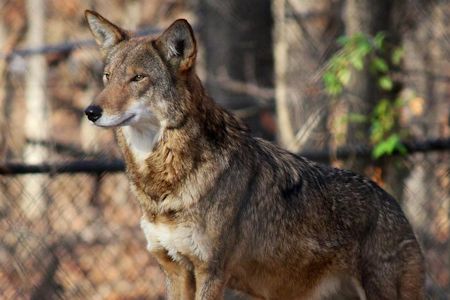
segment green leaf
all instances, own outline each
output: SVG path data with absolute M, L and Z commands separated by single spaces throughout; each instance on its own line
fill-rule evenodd
M 382 141 L 375 146 L 372 153 L 375 158 L 378 158 L 384 155 L 391 155 L 395 150 L 400 148 L 401 146 L 399 145 L 402 145 L 405 151 L 406 149 L 401 143 L 398 134 L 393 133 L 386 140 Z
M 372 153 L 373 157 L 377 159 L 381 157 L 387 153 L 386 145 L 383 143 L 378 143 L 373 149 Z
M 334 84 L 336 81 L 336 77 L 332 72 L 328 71 L 326 71 L 323 76 L 323 79 L 326 86 L 329 85 Z
M 373 143 L 375 144 L 381 141 L 384 135 L 384 131 L 382 126 L 380 122 L 377 120 L 373 120 L 371 126 L 371 134 L 370 138 L 372 142 Z
M 344 69 L 340 69 L 337 73 L 337 77 L 339 80 L 343 85 L 347 85 L 350 79 L 351 75 L 351 71 L 349 69 L 345 68 Z
M 327 93 L 332 96 L 337 96 L 341 94 L 343 90 L 343 87 L 339 84 L 333 84 L 335 85 L 331 85 L 326 88 Z
M 339 69 L 345 67 L 347 64 L 347 62 L 344 56 L 342 55 L 338 55 L 333 57 L 330 64 L 330 68 Z
M 360 55 L 353 55 L 349 57 L 349 60 L 351 64 L 355 69 L 359 71 L 363 70 L 364 66 L 364 61 L 362 56 Z
M 328 94 L 332 96 L 336 96 L 340 94 L 343 90 L 343 86 L 341 82 L 335 73 L 330 69 L 324 73 L 323 78 L 324 83 L 325 87 L 325 90 Z
M 367 37 L 363 33 L 359 32 L 354 34 L 350 37 L 350 39 L 352 43 L 357 45 L 360 44 L 367 43 L 368 41 Z
M 393 83 L 390 77 L 386 75 L 379 78 L 378 83 L 381 89 L 388 91 L 392 90 L 393 86 Z
M 389 99 L 383 98 L 376 104 L 374 111 L 376 117 L 381 116 L 386 114 L 389 109 L 390 105 L 390 103 Z
M 328 87 L 336 84 L 337 82 L 337 78 L 334 73 L 333 73 L 329 71 L 323 75 L 323 80 L 326 88 L 328 88 Z
M 355 50 L 355 54 L 360 55 L 363 57 L 367 55 L 372 52 L 373 49 L 371 44 L 367 41 L 365 41 L 358 44 L 356 49 Z
M 385 60 L 379 57 L 374 57 L 371 63 L 371 67 L 372 67 L 374 71 L 378 71 L 379 72 L 384 73 L 388 72 L 389 68 L 388 65 Z
M 393 64 L 398 66 L 400 63 L 404 55 L 404 49 L 402 47 L 398 47 L 394 49 L 392 53 L 391 58 Z
M 385 37 L 385 34 L 382 32 L 378 32 L 380 33 L 377 33 L 373 40 L 373 42 L 376 48 L 381 50 L 382 49 L 383 49 Z
M 348 121 L 349 121 L 353 123 L 364 123 L 368 121 L 368 120 L 367 116 L 362 114 L 356 113 L 349 113 L 347 117 Z
M 379 158 L 385 155 L 389 154 L 389 152 L 387 144 L 385 142 L 381 142 L 374 147 L 373 152 L 373 156 L 378 159 Z

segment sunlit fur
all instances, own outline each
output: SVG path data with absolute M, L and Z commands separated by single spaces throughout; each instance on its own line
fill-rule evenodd
M 226 287 L 233 288 L 259 299 L 320 299 L 335 292 L 345 280 L 351 281 L 361 299 L 423 299 L 424 269 L 422 255 L 410 225 L 395 200 L 373 182 L 351 172 L 320 165 L 286 151 L 269 142 L 251 136 L 242 123 L 207 96 L 195 72 L 196 45 L 191 26 L 184 20 L 178 20 L 156 39 L 134 37 L 94 12 L 87 12 L 86 16 L 91 29 L 105 56 L 105 71 L 108 75 L 104 89 L 93 102 L 104 111 L 95 125 L 114 128 L 127 168 L 127 173 L 142 210 L 141 226 L 148 242 L 147 248 L 157 259 L 166 275 L 168 299 L 222 299 Z

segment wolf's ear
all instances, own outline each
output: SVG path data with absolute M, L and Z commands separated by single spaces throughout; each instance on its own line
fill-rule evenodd
M 126 32 L 106 19 L 96 12 L 87 10 L 85 12 L 85 17 L 89 25 L 90 30 L 94 36 L 96 41 L 102 49 L 102 50 L 107 52 L 113 47 L 119 43 L 127 38 Z
M 164 58 L 174 67 L 181 72 L 187 71 L 192 68 L 195 63 L 196 53 L 196 43 L 192 29 L 189 23 L 184 19 L 178 19 L 167 29 L 162 34 L 155 42 L 158 49 Z

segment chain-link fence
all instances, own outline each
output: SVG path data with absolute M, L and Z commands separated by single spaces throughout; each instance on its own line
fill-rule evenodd
M 123 174 L 86 175 L 82 174 L 66 174 L 51 176 L 43 175 L 41 194 L 37 200 L 33 195 L 24 194 L 26 180 L 33 180 L 33 177 L 15 176 L 2 177 L 2 193 L 8 201 L 2 203 L 1 211 L 2 215 L 0 259 L 1 266 L 0 285 L 0 293 L 3 299 L 51 299 L 55 298 L 74 299 L 157 299 L 162 297 L 164 289 L 163 279 L 158 266 L 146 250 L 143 235 L 138 225 L 141 212 L 129 191 L 127 180 Z M 44 210 L 38 215 L 29 216 L 27 212 L 39 210 L 34 203 L 44 201 Z
M 275 101 L 280 82 L 258 76 L 272 72 L 273 67 L 253 65 L 274 62 L 261 56 L 253 61 L 251 55 L 263 43 L 273 43 L 269 38 L 247 32 L 251 26 L 245 18 L 252 5 L 243 1 L 233 6 L 233 1 L 99 1 L 87 0 L 69 1 L 19 0 L 1 2 L 0 40 L 4 41 L 0 51 L 0 132 L 0 299 L 164 299 L 164 278 L 155 261 L 145 249 L 145 238 L 139 227 L 140 209 L 129 188 L 117 146 L 110 131 L 94 128 L 83 116 L 83 109 L 101 89 L 102 59 L 92 41 L 83 17 L 84 8 L 94 8 L 124 27 L 155 33 L 178 17 L 188 18 L 196 27 L 201 47 L 198 71 L 221 104 L 234 108 L 239 116 L 244 117 L 260 136 L 272 137 L 276 134 Z M 426 12 L 416 14 L 424 20 L 425 27 L 417 27 L 405 38 L 407 67 L 405 87 L 417 86 L 417 101 L 404 109 L 411 132 L 411 142 L 406 144 L 409 153 L 373 161 L 370 146 L 345 145 L 341 149 L 331 142 L 335 131 L 330 126 L 331 116 L 341 108 L 323 94 L 320 82 L 327 60 L 336 49 L 335 38 L 343 33 L 342 6 L 348 1 L 290 1 L 287 5 L 283 16 L 286 20 L 284 37 L 287 44 L 286 61 L 288 81 L 283 83 L 287 90 L 288 102 L 299 104 L 293 107 L 296 137 L 293 149 L 313 159 L 338 166 L 351 167 L 354 161 L 363 160 L 365 173 L 394 195 L 401 203 L 421 243 L 427 262 L 427 292 L 430 299 L 446 299 L 450 292 L 450 165 L 449 126 L 442 119 L 449 112 L 450 76 L 447 66 L 449 34 L 442 24 L 450 14 L 445 1 L 437 1 L 438 9 L 426 8 L 440 21 L 432 26 Z M 34 1 L 44 7 L 42 40 L 37 42 L 28 36 L 28 28 L 40 20 L 32 20 L 29 5 Z M 224 41 L 217 43 L 218 34 L 206 30 L 221 24 L 241 31 L 232 45 L 226 43 L 234 34 L 222 29 Z M 430 53 L 414 51 L 425 42 L 445 44 L 431 49 Z M 242 52 L 245 59 L 226 65 L 235 58 L 229 55 Z M 269 15 L 279 1 L 260 1 L 268 4 Z M 415 10 L 421 8 L 421 1 L 409 1 Z M 271 22 L 254 22 L 260 26 L 272 26 Z M 238 77 L 230 67 L 243 69 Z M 428 60 L 431 70 L 420 69 Z M 39 99 L 45 99 L 40 107 L 33 106 Z M 222 60 L 222 65 L 215 66 L 217 59 Z M 279 40 L 274 38 L 275 49 Z
M 123 173 L 56 173 L 43 175 L 14 175 L 1 176 L 1 201 L 0 254 L 0 293 L 4 299 L 155 299 L 163 298 L 164 288 L 162 275 L 155 261 L 146 251 L 144 237 L 139 227 L 140 210 L 128 186 L 127 180 Z M 402 169 L 402 179 L 395 189 L 406 213 L 414 228 L 424 251 L 428 269 L 427 288 L 430 299 L 445 299 L 448 294 L 449 258 L 448 218 L 449 206 L 449 167 L 450 151 L 444 152 L 428 151 L 390 159 L 397 169 Z M 26 184 L 35 180 L 39 176 L 42 194 L 37 195 L 25 194 Z M 382 170 L 375 164 L 368 167 L 374 179 L 380 178 Z M 106 170 L 111 166 L 106 162 Z

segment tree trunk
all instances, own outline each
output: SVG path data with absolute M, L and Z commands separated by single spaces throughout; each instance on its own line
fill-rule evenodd
M 26 100 L 25 129 L 25 134 L 27 141 L 23 154 L 23 158 L 26 163 L 33 164 L 42 163 L 48 159 L 48 154 L 44 146 L 39 143 L 33 143 L 33 141 L 44 141 L 48 140 L 48 110 L 46 98 L 46 77 L 47 69 L 45 57 L 41 55 L 35 55 L 30 57 L 26 77 L 26 87 L 25 96 Z M 24 187 L 21 206 L 25 214 L 31 218 L 39 218 L 45 210 L 46 206 L 46 198 L 44 193 L 46 182 L 46 175 L 28 175 L 24 177 Z M 45 3 L 43 0 L 28 0 L 26 6 L 29 23 L 28 26 L 27 47 L 39 47 L 44 45 Z
M 327 59 L 335 50 L 335 40 L 342 32 L 342 26 L 340 18 L 342 7 L 342 1 L 329 1 L 325 0 L 311 1 L 289 0 L 273 0 L 273 11 L 275 20 L 274 37 L 274 46 L 276 86 L 276 103 L 278 126 L 278 140 L 281 145 L 294 152 L 311 149 L 324 148 L 328 145 L 329 135 L 327 127 L 329 100 L 322 92 L 322 74 L 323 66 Z
M 270 138 L 270 132 L 260 127 L 261 110 L 270 110 L 273 100 L 270 90 L 273 85 L 272 75 L 273 71 L 272 44 L 271 32 L 272 28 L 271 5 L 270 0 L 257 0 L 243 1 L 239 0 L 227 1 L 201 0 L 199 10 L 200 30 L 200 40 L 203 44 L 204 52 L 204 61 L 206 72 L 206 87 L 209 94 L 219 103 L 228 108 L 247 112 L 244 118 L 256 134 Z

